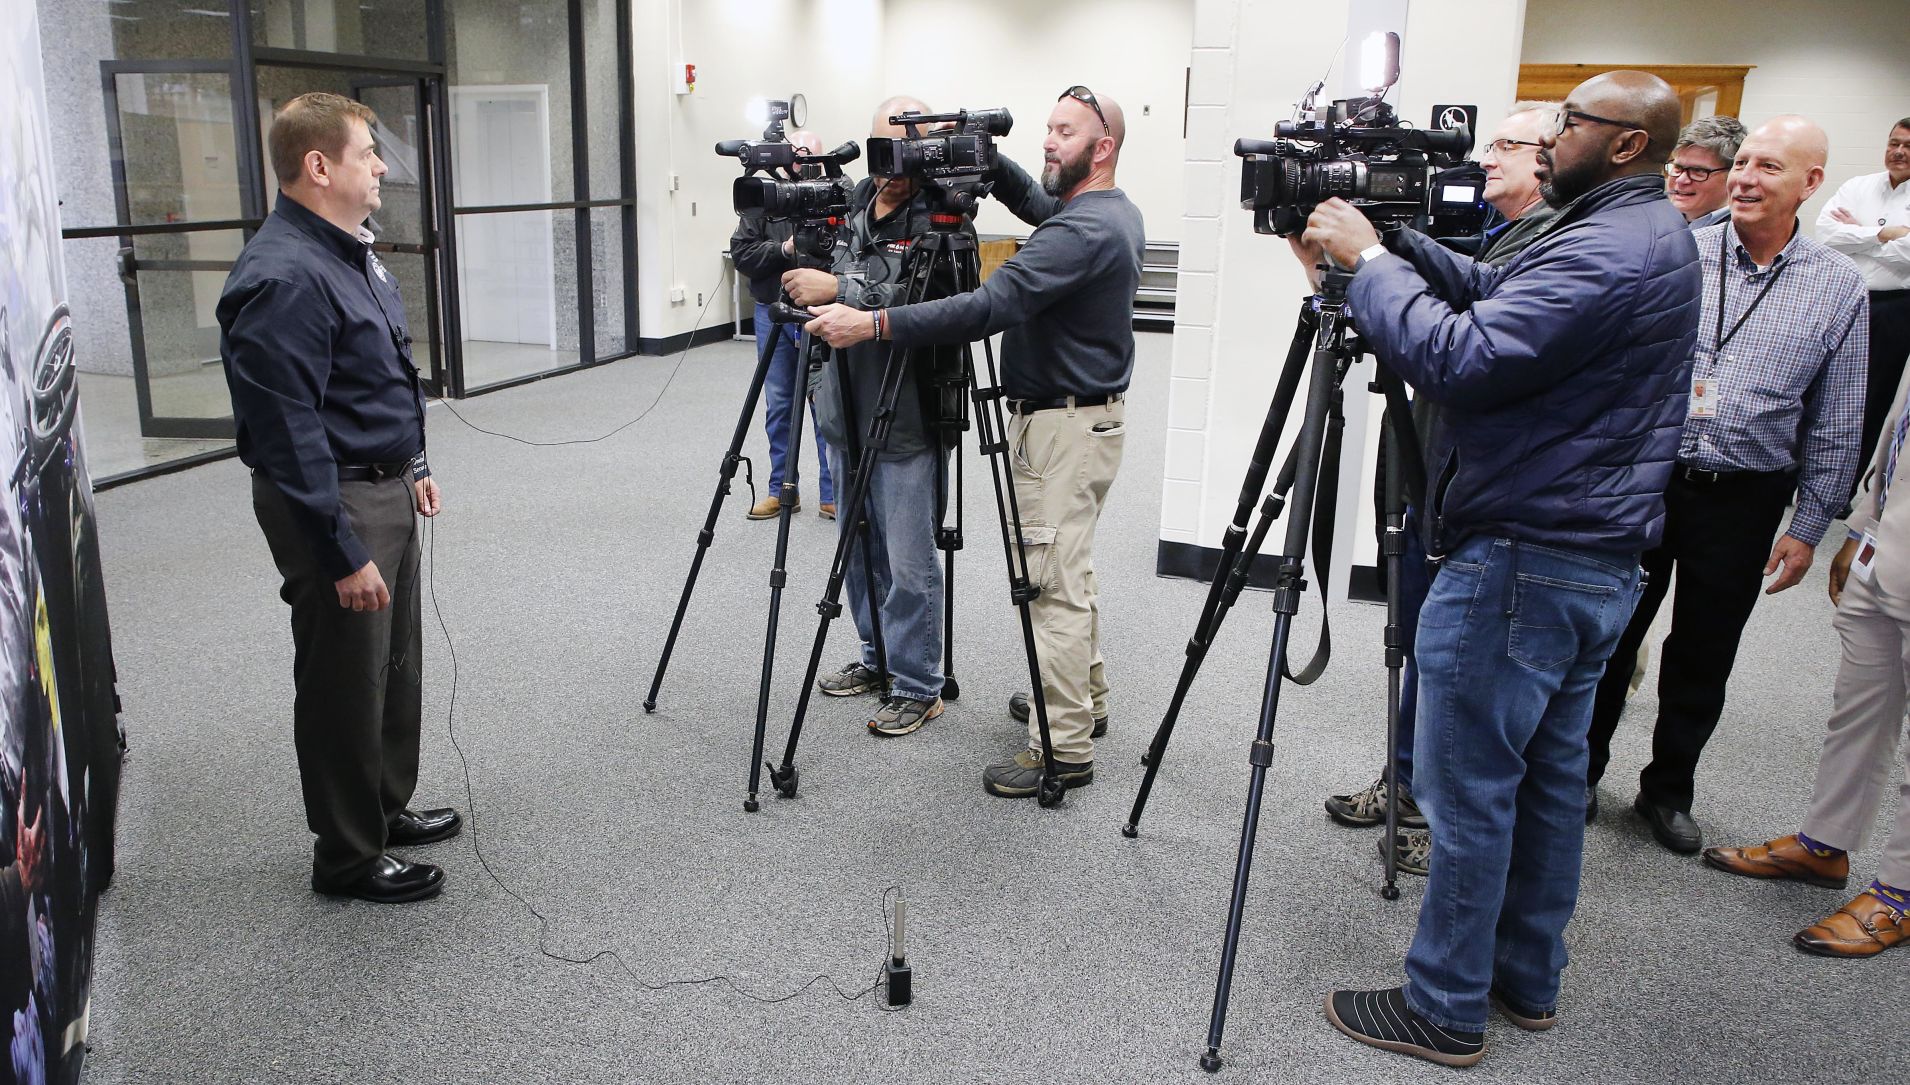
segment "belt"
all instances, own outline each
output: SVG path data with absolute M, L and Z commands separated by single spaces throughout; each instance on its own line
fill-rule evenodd
M 1092 396 L 1078 396 L 1044 400 L 1020 399 L 1011 398 L 1006 400 L 1009 411 L 1014 414 L 1025 415 L 1039 411 L 1059 409 L 1098 406 L 1124 401 L 1125 393 L 1116 393 Z
M 1794 470 L 1764 471 L 1725 471 L 1702 469 L 1680 463 L 1674 466 L 1673 479 L 1697 485 L 1711 485 L 1740 482 L 1761 481 L 1776 481 L 1782 479 L 1793 479 L 1796 475 Z
M 399 477 L 407 471 L 411 461 L 397 461 L 392 463 L 376 464 L 338 464 L 336 469 L 338 478 L 342 481 L 377 481 Z

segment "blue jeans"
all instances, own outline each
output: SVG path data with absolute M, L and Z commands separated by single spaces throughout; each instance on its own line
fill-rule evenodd
M 799 390 L 807 387 L 799 352 L 800 326 L 795 324 L 779 325 L 771 322 L 768 305 L 756 303 L 754 325 L 759 359 L 766 337 L 775 337 L 774 351 L 764 384 L 765 424 L 770 456 L 769 494 L 776 495 L 784 479 L 792 408 Z M 819 466 L 820 503 L 834 503 L 834 490 L 828 448 L 821 433 L 814 426 L 813 405 L 810 413 Z
M 1402 671 L 1399 714 L 1394 754 L 1398 763 L 1398 782 L 1410 794 L 1413 784 L 1413 755 L 1417 710 L 1418 671 L 1414 659 L 1414 648 L 1419 617 L 1431 586 L 1431 576 L 1422 540 L 1418 531 L 1416 511 L 1408 508 L 1404 520 L 1404 552 L 1401 556 L 1401 571 L 1399 589 L 1400 626 L 1405 659 Z
M 1584 825 L 1587 737 L 1594 690 L 1643 588 L 1636 559 L 1476 536 L 1458 547 L 1440 566 L 1421 614 L 1415 651 L 1419 670 L 1415 797 L 1430 823 L 1433 847 L 1417 933 L 1406 959 L 1407 1001 L 1414 1010 L 1450 1031 L 1483 1031 L 1489 990 L 1495 986 L 1522 1009 L 1553 1010 L 1567 958 L 1563 935 L 1578 896 Z
M 863 514 L 870 524 L 871 560 L 892 693 L 912 700 L 934 701 L 943 688 L 944 574 L 935 543 L 937 474 L 946 475 L 946 456 L 937 448 L 893 460 L 876 458 Z M 862 664 L 876 667 L 869 607 L 871 595 L 858 541 L 848 550 L 845 585 L 848 605 L 861 639 Z M 848 480 L 852 466 L 840 451 L 834 452 L 837 476 Z M 837 521 L 839 531 L 854 531 L 854 526 L 845 515 Z

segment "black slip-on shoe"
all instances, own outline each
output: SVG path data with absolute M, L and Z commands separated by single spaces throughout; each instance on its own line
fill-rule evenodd
M 353 879 L 336 882 L 313 875 L 312 886 L 316 892 L 330 896 L 348 897 L 375 903 L 400 903 L 424 899 L 438 894 L 443 886 L 444 874 L 441 868 L 430 864 L 408 862 L 387 854 L 379 857 L 366 872 Z
M 1480 1061 L 1484 1053 L 1483 1032 L 1456 1032 L 1440 1027 L 1412 1010 L 1406 1003 L 1402 987 L 1376 991 L 1334 990 L 1325 999 L 1325 1014 L 1336 1029 L 1359 1042 L 1388 1051 L 1410 1055 L 1449 1067 L 1469 1067 Z
M 1535 1032 L 1550 1030 L 1557 1022 L 1557 1010 L 1539 1011 L 1527 1008 L 1495 986 L 1489 992 L 1489 1001 L 1507 1020 L 1522 1029 Z
M 1680 854 L 1697 854 L 1702 848 L 1702 830 L 1688 812 L 1652 803 L 1641 793 L 1634 801 L 1633 808 L 1646 822 L 1656 840 L 1667 849 Z
M 462 819 L 457 810 L 450 808 L 441 808 L 423 811 L 403 810 L 388 824 L 387 845 L 394 847 L 409 847 L 430 844 L 455 837 L 461 831 Z

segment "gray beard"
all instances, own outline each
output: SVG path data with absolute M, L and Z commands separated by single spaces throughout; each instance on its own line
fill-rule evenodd
M 1052 196 L 1060 197 L 1075 188 L 1089 175 L 1089 158 L 1085 154 L 1072 163 L 1059 163 L 1043 170 L 1041 178 L 1041 186 L 1046 193 Z

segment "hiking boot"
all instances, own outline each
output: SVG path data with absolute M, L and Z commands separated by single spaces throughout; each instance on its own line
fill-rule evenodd
M 899 696 L 889 696 L 868 722 L 867 726 L 872 733 L 885 737 L 895 737 L 909 734 L 918 730 L 928 721 L 942 714 L 944 707 L 942 700 L 938 697 L 931 701 L 921 701 Z
M 852 696 L 878 689 L 882 686 L 882 676 L 872 668 L 866 666 L 858 660 L 845 665 L 836 673 L 817 679 L 818 689 L 825 694 L 833 696 Z
M 991 794 L 1004 797 L 1027 797 L 1037 794 L 1043 774 L 1043 764 L 1041 751 L 1024 748 L 1009 760 L 986 767 L 984 771 L 984 789 Z M 1093 779 L 1093 762 L 1072 763 L 1056 760 L 1055 765 L 1056 774 L 1065 789 L 1088 785 Z
M 1430 853 L 1433 846 L 1429 829 L 1413 829 L 1401 832 L 1395 839 L 1395 857 L 1397 869 L 1401 872 L 1423 877 L 1428 876 Z M 1383 839 L 1378 845 L 1383 860 L 1385 847 Z
M 1325 802 L 1325 809 L 1334 821 L 1350 827 L 1368 827 L 1384 823 L 1387 811 L 1385 779 L 1383 775 L 1367 788 L 1355 793 L 1330 796 Z M 1427 821 L 1412 798 L 1409 788 L 1402 787 L 1398 825 L 1403 828 L 1422 829 L 1427 828 Z
M 747 519 L 755 521 L 766 520 L 777 518 L 782 510 L 782 505 L 778 496 L 772 495 L 764 498 L 752 507 L 747 514 Z M 800 510 L 800 498 L 789 507 L 792 513 Z
M 836 520 L 837 514 L 837 505 L 833 502 L 821 502 L 818 507 L 818 514 L 821 519 L 828 521 L 832 521 Z
M 1010 695 L 1008 704 L 1011 717 L 1017 721 L 1026 724 L 1030 718 L 1032 712 L 1030 696 L 1025 693 L 1018 692 Z M 1093 717 L 1091 737 L 1098 739 L 1105 735 L 1108 729 L 1109 715 Z

